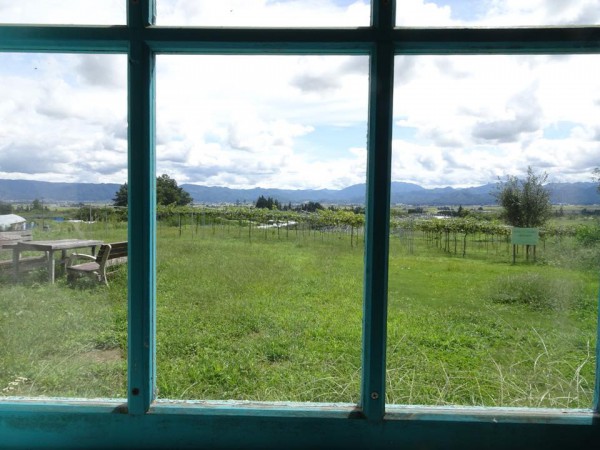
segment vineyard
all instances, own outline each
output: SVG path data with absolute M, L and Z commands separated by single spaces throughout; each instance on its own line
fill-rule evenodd
M 208 233 L 215 234 L 218 230 L 248 241 L 275 239 L 338 239 L 347 240 L 350 247 L 363 245 L 365 221 L 364 207 L 332 207 L 310 211 L 257 208 L 250 206 L 171 206 L 157 205 L 157 220 L 158 230 L 173 227 L 177 228 L 179 237 L 196 237 Z M 390 223 L 390 238 L 397 240 L 408 254 L 417 254 L 436 249 L 449 255 L 461 257 L 507 258 L 515 250 L 517 255 L 529 256 L 527 249 L 511 246 L 511 227 L 502 223 L 497 214 L 491 216 L 441 217 L 422 213 L 421 207 L 418 214 L 408 214 L 393 208 Z M 595 218 L 582 213 L 579 220 L 553 220 L 539 230 L 540 243 L 535 250 L 537 257 L 543 257 L 548 250 L 551 254 L 570 242 L 576 242 L 584 246 L 594 245 L 600 241 L 597 222 Z M 97 227 L 117 226 L 127 221 L 127 208 L 117 208 L 108 206 L 64 211 L 66 218 L 94 222 Z M 43 222 L 38 217 L 34 220 L 40 227 Z
M 159 226 L 177 226 L 181 236 L 184 232 L 198 235 L 207 227 L 214 232 L 217 228 L 246 237 L 250 242 L 254 239 L 313 237 L 319 237 L 323 240 L 327 235 L 348 236 L 350 245 L 355 247 L 364 234 L 364 214 L 358 214 L 350 210 L 337 210 L 325 209 L 314 212 L 282 211 L 248 207 L 206 207 L 196 208 L 186 207 L 182 208 L 159 206 L 157 213 Z
M 340 239 L 347 238 L 352 248 L 363 242 L 365 221 L 364 212 L 351 209 L 323 209 L 315 212 L 270 210 L 243 206 L 209 207 L 172 207 L 158 206 L 157 217 L 159 227 L 178 227 L 180 236 L 184 235 L 193 236 L 219 229 L 249 240 L 262 239 L 333 238 Z M 479 255 L 496 256 L 510 255 L 512 251 L 511 238 L 511 227 L 502 223 L 497 219 L 491 220 L 469 217 L 463 218 L 449 217 L 445 218 L 404 216 L 392 218 L 390 222 L 390 237 L 399 240 L 410 255 L 425 247 L 438 249 L 449 254 L 463 257 Z M 548 225 L 541 229 L 538 255 L 545 251 L 548 243 L 561 245 L 564 239 L 576 239 L 582 243 L 590 239 L 595 240 L 595 227 L 587 224 Z
M 415 253 L 415 240 L 422 239 L 428 246 L 438 248 L 448 253 L 465 257 L 471 252 L 498 255 L 508 254 L 512 251 L 511 240 L 511 227 L 495 221 L 485 221 L 468 218 L 455 218 L 439 219 L 402 219 L 393 219 L 391 223 L 392 234 L 398 237 L 406 246 L 410 253 Z M 589 226 L 580 224 L 567 226 L 547 226 L 540 230 L 540 250 L 546 250 L 546 246 L 549 241 L 560 243 L 566 238 L 575 238 L 583 236 L 589 231 Z

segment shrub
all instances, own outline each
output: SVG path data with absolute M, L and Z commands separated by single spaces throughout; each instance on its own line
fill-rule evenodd
M 583 286 L 578 282 L 571 279 L 552 277 L 538 273 L 532 272 L 499 277 L 491 286 L 490 299 L 495 303 L 522 305 L 535 309 L 545 309 L 558 310 L 567 309 L 576 306 L 580 301 L 583 294 Z
M 576 238 L 579 243 L 585 246 L 597 245 L 600 244 L 600 224 L 593 225 L 584 225 L 577 228 L 576 234 Z

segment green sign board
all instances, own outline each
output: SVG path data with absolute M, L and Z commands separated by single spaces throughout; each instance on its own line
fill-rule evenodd
M 513 227 L 512 232 L 512 236 L 511 243 L 514 245 L 537 245 L 539 240 L 539 229 L 535 228 L 521 228 Z

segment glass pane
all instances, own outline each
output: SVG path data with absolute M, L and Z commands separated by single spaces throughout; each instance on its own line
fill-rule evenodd
M 389 403 L 410 404 L 591 408 L 594 385 L 600 231 L 598 217 L 600 196 L 592 176 L 600 158 L 597 117 L 600 109 L 599 59 L 586 56 L 453 56 L 397 57 L 389 282 L 388 361 Z M 523 228 L 537 228 L 539 236 L 512 244 L 513 236 L 523 235 Z
M 369 26 L 370 21 L 370 1 L 366 0 L 245 0 L 197 0 L 192 2 L 177 0 L 157 0 L 157 25 L 252 27 L 344 27 Z
M 50 24 L 81 25 L 85 24 L 100 25 L 124 25 L 126 21 L 126 0 L 83 1 L 79 0 L 30 0 L 24 1 L 0 0 L 0 23 L 21 24 Z
M 95 257 L 107 253 L 101 244 L 127 241 L 127 209 L 112 207 L 113 197 L 127 176 L 126 56 L 108 55 L 6 54 L 0 54 L 0 225 L 0 396 L 121 397 L 126 397 L 126 308 L 127 276 L 126 263 L 109 267 L 108 287 L 91 270 L 99 268 Z M 70 257 L 74 253 L 90 255 L 87 259 Z M 121 262 L 108 255 L 110 262 Z
M 461 27 L 467 26 L 490 27 L 537 26 L 568 25 L 595 25 L 600 23 L 600 13 L 597 0 L 573 0 L 565 1 L 531 0 L 525 1 L 517 0 L 397 0 L 396 25 L 402 27 L 420 27 L 424 26 Z
M 364 204 L 368 66 L 366 57 L 270 56 L 233 57 L 219 56 L 187 57 L 159 56 L 157 66 L 157 170 L 160 175 L 158 201 L 169 205 L 158 205 L 157 382 L 161 398 L 184 399 L 237 399 L 358 402 L 360 382 Z M 182 188 L 194 201 L 182 207 L 161 194 L 161 185 Z

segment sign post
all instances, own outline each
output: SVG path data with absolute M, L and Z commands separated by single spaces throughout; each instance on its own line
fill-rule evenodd
M 516 245 L 527 245 L 526 256 L 528 259 L 529 253 L 528 251 L 531 244 L 534 248 L 534 262 L 535 260 L 535 252 L 539 239 L 539 228 L 527 228 L 513 227 L 511 235 L 511 242 L 513 246 L 513 265 L 516 261 Z

